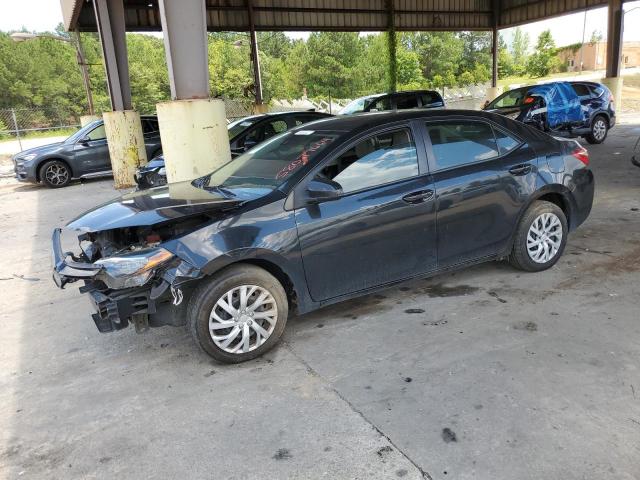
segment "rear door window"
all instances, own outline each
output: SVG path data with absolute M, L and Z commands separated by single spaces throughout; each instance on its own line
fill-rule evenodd
M 396 108 L 399 110 L 411 109 L 418 108 L 418 102 L 417 95 L 413 94 L 407 94 L 405 95 L 399 95 L 395 98 L 396 104 Z
M 476 162 L 489 160 L 500 155 L 497 142 L 492 128 L 489 124 L 479 121 L 452 120 L 439 122 L 427 123 L 427 130 L 432 144 L 436 170 L 446 169 Z
M 144 119 L 142 122 L 143 132 L 144 134 L 148 134 L 157 133 L 159 130 L 158 122 L 157 120 L 149 119 Z
M 436 92 L 423 92 L 418 95 L 421 101 L 421 107 L 426 108 L 442 106 L 443 102 L 442 97 Z
M 391 110 L 391 101 L 390 97 L 386 96 L 385 96 L 374 101 L 369 110 L 370 111 L 387 111 Z
M 573 83 L 572 86 L 577 95 L 582 99 L 591 97 L 591 93 L 589 89 L 586 85 L 578 83 Z
M 590 87 L 591 92 L 593 97 L 595 98 L 599 98 L 600 97 L 604 94 L 604 90 L 602 87 L 594 86 L 595 87 Z

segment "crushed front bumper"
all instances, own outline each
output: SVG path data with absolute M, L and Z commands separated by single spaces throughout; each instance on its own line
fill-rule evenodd
M 82 279 L 92 279 L 96 274 L 100 272 L 101 268 L 90 263 L 80 262 L 73 258 L 72 254 L 68 252 L 64 252 L 61 245 L 61 229 L 58 228 L 53 231 L 52 242 L 53 278 L 54 282 L 59 288 L 63 288 L 67 283 Z
M 99 331 L 105 333 L 122 329 L 134 322 L 137 331 L 142 331 L 149 327 L 167 325 L 180 326 L 186 323 L 186 306 L 195 281 L 202 277 L 202 273 L 184 262 L 166 270 L 156 282 L 140 287 L 117 290 L 107 289 L 103 283 L 95 278 L 102 268 L 91 263 L 79 261 L 72 253 L 64 252 L 61 245 L 61 229 L 54 229 L 52 240 L 53 281 L 61 289 L 68 283 L 84 279 L 84 283 L 79 292 L 88 294 L 95 311 L 92 317 Z

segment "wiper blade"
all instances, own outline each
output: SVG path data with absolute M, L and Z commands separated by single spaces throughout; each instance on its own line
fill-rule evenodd
M 203 189 L 209 192 L 215 192 L 222 195 L 226 198 L 232 198 L 237 197 L 235 193 L 228 189 L 219 185 L 210 186 L 209 184 L 212 173 L 207 175 L 194 179 L 191 183 L 194 187 Z
M 208 174 L 201 177 L 194 179 L 191 183 L 194 187 L 199 188 L 203 188 L 208 187 L 210 181 L 211 175 L 212 174 Z
M 234 193 L 230 190 L 218 185 L 219 186 L 209 186 L 201 187 L 206 191 L 211 192 L 215 192 L 220 194 L 226 198 L 231 198 L 236 197 L 236 194 Z

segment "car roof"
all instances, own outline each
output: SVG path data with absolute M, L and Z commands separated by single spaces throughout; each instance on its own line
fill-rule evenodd
M 428 92 L 429 93 L 436 93 L 441 94 L 435 90 L 420 89 L 418 90 L 407 90 L 392 92 L 387 92 L 372 94 L 356 98 L 353 100 L 368 99 L 374 99 L 379 98 L 385 96 L 397 95 L 408 94 L 416 94 Z
M 388 111 L 339 116 L 322 119 L 296 127 L 296 130 L 308 130 L 350 132 L 381 126 L 392 123 L 417 119 L 456 117 L 481 118 L 496 120 L 504 118 L 500 115 L 483 111 L 455 109 L 442 110 L 438 109 L 407 109 L 409 110 Z

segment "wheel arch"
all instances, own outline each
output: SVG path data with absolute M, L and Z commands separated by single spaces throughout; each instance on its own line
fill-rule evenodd
M 599 110 L 597 111 L 592 113 L 590 119 L 589 128 L 591 128 L 595 119 L 599 116 L 600 116 L 604 117 L 607 123 L 607 128 L 610 128 L 610 116 L 608 112 L 604 110 Z
M 242 249 L 242 250 L 230 252 L 213 260 L 203 267 L 202 270 L 209 278 L 224 269 L 233 266 L 245 264 L 259 267 L 271 274 L 280 282 L 286 292 L 290 311 L 300 313 L 308 310 L 308 306 L 309 300 L 305 294 L 306 282 L 303 274 L 296 272 L 294 268 L 290 265 L 290 261 L 278 254 L 267 250 L 259 249 Z
M 572 222 L 575 218 L 574 214 L 576 207 L 575 203 L 568 188 L 562 185 L 554 184 L 556 185 L 547 185 L 532 194 L 519 213 L 517 220 L 506 250 L 500 256 L 508 255 L 512 251 L 515 238 L 518 227 L 524 216 L 533 203 L 537 201 L 547 201 L 556 205 L 562 210 L 566 218 L 569 231 L 573 230 Z
M 35 169 L 36 179 L 39 183 L 41 180 L 41 172 L 42 168 L 47 162 L 52 161 L 58 161 L 65 164 L 71 173 L 71 178 L 75 178 L 73 169 L 70 163 L 67 159 L 57 156 L 49 157 L 41 159 L 38 163 Z

